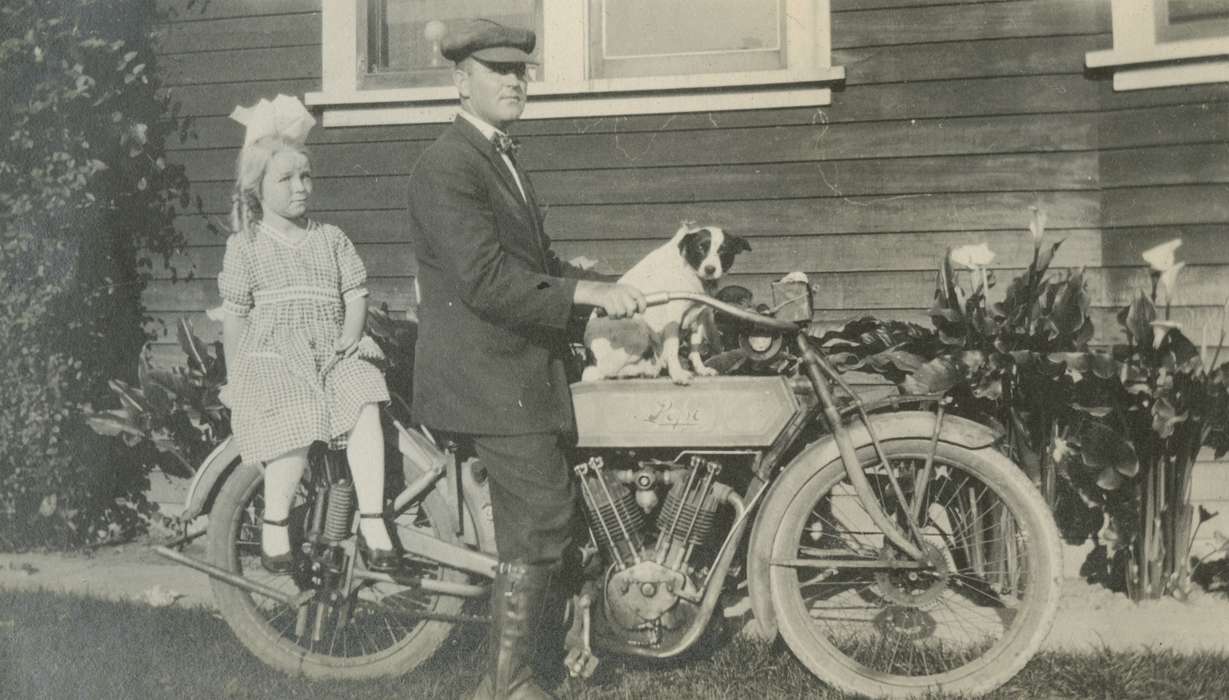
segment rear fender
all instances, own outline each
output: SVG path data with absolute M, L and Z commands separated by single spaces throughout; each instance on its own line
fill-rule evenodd
M 770 639 L 777 635 L 777 623 L 769 594 L 768 561 L 779 523 L 764 517 L 768 510 L 761 505 L 750 536 L 748 552 L 748 584 L 753 614 L 763 637 Z M 828 435 L 804 448 L 774 479 L 761 503 L 769 503 L 779 490 L 797 490 L 801 483 L 826 465 L 841 457 L 833 436 Z M 936 414 L 924 411 L 903 411 L 870 415 L 875 433 L 881 442 L 906 438 L 929 438 L 934 434 Z M 992 449 L 1001 436 L 991 428 L 961 417 L 945 415 L 939 437 L 940 441 L 973 450 Z M 866 426 L 859 421 L 847 426 L 856 447 L 860 448 L 872 443 Z
M 214 497 L 223 480 L 242 462 L 237 443 L 232 436 L 227 438 L 211 452 L 197 469 L 189 487 L 183 515 L 185 520 L 191 520 L 200 515 L 208 512 L 212 505 Z

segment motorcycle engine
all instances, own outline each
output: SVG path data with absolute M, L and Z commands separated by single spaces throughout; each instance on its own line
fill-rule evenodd
M 590 531 L 607 567 L 602 592 L 607 620 L 625 631 L 643 632 L 645 643 L 655 643 L 663 632 L 689 622 L 703 595 L 694 578 L 702 562 L 695 561 L 697 549 L 711 541 L 720 504 L 739 501 L 732 489 L 716 480 L 721 465 L 695 457 L 687 468 L 673 462 L 641 461 L 633 468 L 606 469 L 600 457 L 576 467 Z

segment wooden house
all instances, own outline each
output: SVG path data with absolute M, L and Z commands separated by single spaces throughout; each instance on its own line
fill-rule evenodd
M 181 218 L 189 250 L 146 291 L 149 312 L 169 323 L 189 315 L 203 337 L 218 333 L 202 312 L 219 303 L 216 287 L 241 127 L 226 117 L 234 106 L 283 93 L 304 97 L 322 120 L 309 138 L 316 182 L 315 213 L 347 231 L 368 265 L 374 301 L 402 311 L 414 306 L 414 258 L 404 230 L 407 178 L 417 157 L 457 107 L 434 41 L 456 16 L 481 14 L 539 29 L 542 56 L 525 119 L 513 129 L 522 142 L 521 159 L 548 208 L 546 227 L 564 258 L 583 254 L 623 270 L 687 219 L 716 223 L 750 238 L 754 251 L 741 257 L 729 279 L 767 297 L 769 282 L 792 270 L 805 271 L 818 288 L 816 318 L 830 323 L 862 313 L 924 322 L 933 293 L 934 271 L 948 246 L 985 242 L 997 253 L 993 266 L 1002 280 L 1028 265 L 1030 206 L 1046 210 L 1049 236 L 1065 239 L 1054 265 L 1085 268 L 1099 343 L 1123 341 L 1114 313 L 1150 283 L 1139 253 L 1170 238 L 1182 237 L 1180 290 L 1171 314 L 1197 339 L 1205 323 L 1217 332 L 1229 287 L 1229 8 L 1220 0 L 198 0 L 159 0 L 168 14 L 158 63 L 180 115 L 190 118 L 189 137 L 172 145 L 174 159 L 183 163 L 204 211 Z M 1207 502 L 1229 501 L 1225 464 L 1201 465 L 1197 496 Z

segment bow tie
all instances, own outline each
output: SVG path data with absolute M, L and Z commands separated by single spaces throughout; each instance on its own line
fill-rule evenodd
M 492 141 L 498 153 L 514 157 L 520 146 L 517 141 L 505 133 L 499 132 L 492 133 Z

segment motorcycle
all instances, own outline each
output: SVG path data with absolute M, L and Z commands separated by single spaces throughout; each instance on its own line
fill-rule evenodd
M 760 634 L 780 637 L 815 676 L 842 691 L 880 697 L 987 692 L 1010 680 L 1038 650 L 1055 617 L 1062 575 L 1058 532 L 1045 501 L 1018 466 L 999 450 L 1001 434 L 977 421 L 947 413 L 941 396 L 896 396 L 864 403 L 833 368 L 807 331 L 811 313 L 810 289 L 768 315 L 697 294 L 650 294 L 650 304 L 688 298 L 736 321 L 743 356 L 773 370 L 745 376 L 702 377 L 687 387 L 656 379 L 578 383 L 571 387 L 579 435 L 571 456 L 588 527 L 584 587 L 572 600 L 569 665 L 574 675 L 591 673 L 599 652 L 658 658 L 674 657 L 693 646 L 709 625 L 722 594 L 745 586 Z M 241 460 L 233 441 L 221 444 L 199 469 L 188 494 L 187 517 L 209 514 L 207 561 L 161 546 L 158 553 L 210 574 L 221 614 L 239 639 L 262 661 L 285 672 L 332 680 L 405 674 L 430 657 L 459 625 L 486 622 L 475 604 L 487 599 L 498 559 L 483 468 L 459 446 L 399 420 L 394 422 L 396 494 L 386 512 L 407 558 L 397 574 L 369 571 L 357 552 L 354 496 L 343 453 L 314 450 L 291 512 L 297 566 L 289 575 L 270 575 L 260 567 L 262 470 Z

